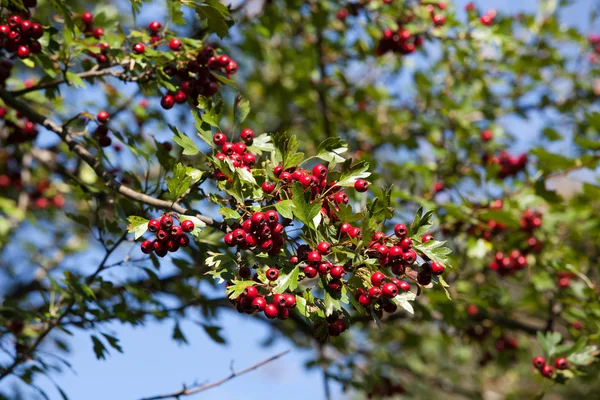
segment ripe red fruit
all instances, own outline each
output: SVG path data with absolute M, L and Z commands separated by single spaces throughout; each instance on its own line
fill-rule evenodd
M 411 249 L 412 247 L 412 241 L 410 238 L 406 237 L 407 238 L 402 239 L 399 244 L 401 248 L 405 251 L 407 251 Z
M 440 26 L 444 25 L 446 21 L 446 17 L 444 15 L 440 14 L 437 14 L 433 16 L 433 21 L 434 25 L 439 26 Z
M 353 228 L 349 229 L 348 233 L 351 238 L 359 238 L 359 240 L 362 236 L 362 232 L 360 228 L 356 227 L 351 227 Z
M 238 244 L 240 244 L 245 243 L 246 239 L 246 232 L 242 229 L 238 229 L 240 228 L 236 229 L 232 232 L 234 241 Z
M 331 244 L 327 242 L 323 241 L 319 243 L 317 247 L 317 251 L 322 255 L 328 255 L 331 250 Z
M 483 132 L 482 130 L 480 137 L 482 141 L 487 142 L 493 139 L 493 132 L 490 130 L 484 130 Z
M 436 262 L 432 262 L 431 265 L 431 270 L 434 275 L 441 275 L 444 271 L 445 267 L 441 264 Z
M 254 286 L 249 286 L 244 289 L 243 294 L 245 298 L 251 300 L 255 299 L 258 295 L 258 289 Z
M 132 49 L 135 54 L 143 54 L 145 50 L 145 45 L 142 43 L 138 43 L 134 44 Z
M 161 229 L 157 232 L 156 236 L 158 240 L 162 242 L 167 240 L 169 237 L 170 236 L 167 230 Z
M 292 176 L 289 172 L 285 171 L 279 175 L 279 179 L 280 179 L 286 184 L 290 183 L 292 180 Z
M 338 292 L 341 291 L 343 284 L 339 279 L 332 279 L 328 284 L 328 288 L 334 292 Z
M 296 257 L 295 255 L 290 257 L 289 262 L 293 265 L 294 265 L 298 264 L 299 260 L 297 256 Z
M 371 284 L 374 286 L 381 286 L 385 279 L 386 279 L 386 275 L 381 272 L 377 271 L 372 274 L 370 278 Z
M 243 157 L 243 164 L 251 168 L 256 164 L 256 157 L 255 155 L 250 153 L 246 153 Z
M 325 178 L 326 177 L 328 173 L 328 169 L 322 164 L 318 164 L 313 167 L 312 172 L 313 175 L 321 178 Z
M 541 372 L 542 375 L 547 378 L 551 378 L 552 377 L 554 373 L 554 369 L 549 365 L 547 364 L 542 367 Z
M 295 308 L 297 303 L 296 301 L 296 297 L 292 294 L 284 294 L 285 298 L 285 307 L 288 308 Z
M 239 143 L 234 144 L 234 152 L 240 155 L 244 155 L 245 154 L 247 150 L 247 146 L 243 143 L 239 142 Z
M 276 318 L 279 312 L 278 308 L 274 305 L 273 304 L 269 304 L 264 307 L 264 313 L 267 318 L 272 319 Z
M 28 58 L 30 54 L 30 50 L 29 47 L 25 46 L 19 46 L 17 53 L 18 57 L 22 59 Z
M 186 235 L 180 235 L 177 239 L 177 244 L 181 247 L 187 247 L 189 244 L 189 237 Z
M 160 222 L 162 229 L 169 230 L 173 225 L 173 218 L 167 215 L 163 215 L 160 220 Z
M 266 218 L 264 213 L 260 212 L 256 212 L 250 217 L 252 225 L 257 226 L 264 225 L 266 222 Z
M 479 312 L 479 310 L 477 306 L 473 304 L 472 304 L 467 307 L 467 314 L 470 316 L 476 316 Z
M 93 22 L 93 14 L 90 12 L 84 12 L 81 16 L 81 18 L 84 23 L 89 25 L 90 24 Z
M 266 271 L 266 275 L 267 279 L 271 281 L 275 281 L 278 277 L 279 276 L 279 272 L 278 269 L 271 267 Z
M 273 303 L 276 307 L 280 308 L 281 307 L 285 307 L 286 299 L 284 294 L 275 294 L 273 297 Z
M 305 274 L 307 278 L 314 278 L 317 276 L 318 272 L 316 268 L 312 266 L 309 265 L 304 268 L 304 274 Z
M 144 240 L 141 245 L 141 249 L 144 254 L 148 254 L 152 253 L 154 249 L 153 246 L 153 242 L 149 240 Z
M 234 146 L 234 144 L 230 142 L 225 142 L 221 147 L 221 151 L 225 154 L 229 156 L 233 155 L 235 151 Z
M 399 289 L 400 289 L 404 291 L 409 291 L 410 289 L 410 285 L 409 283 L 405 281 L 401 281 L 399 285 L 398 284 Z
M 271 182 L 265 181 L 262 185 L 262 189 L 265 193 L 270 194 L 275 190 L 275 184 Z
M 34 40 L 29 43 L 29 48 L 31 53 L 35 54 L 39 54 L 40 53 L 42 49 L 41 44 L 37 41 Z
M 193 231 L 195 228 L 195 227 L 194 223 L 190 220 L 185 220 L 181 222 L 181 226 L 183 230 L 183 231 L 188 232 L 188 233 Z
M 226 73 L 231 75 L 235 74 L 238 70 L 238 64 L 234 61 L 230 61 L 225 67 L 225 71 Z
M 180 104 L 182 104 L 186 102 L 187 100 L 187 95 L 183 91 L 179 91 L 175 93 L 174 98 L 175 103 Z
M 289 316 L 289 310 L 286 308 L 279 308 L 277 317 L 281 320 L 284 320 L 288 318 Z
M 155 219 L 153 219 L 148 222 L 148 230 L 151 232 L 157 232 L 160 228 L 161 225 L 159 220 Z
M 388 254 L 390 258 L 395 259 L 401 258 L 403 254 L 402 248 L 398 246 L 393 246 L 388 250 Z
M 309 263 L 318 263 L 322 261 L 322 257 L 320 253 L 316 251 L 312 251 L 308 253 L 307 259 Z
M 171 235 L 172 237 L 176 237 L 182 234 L 183 232 L 183 230 L 181 226 L 172 226 L 171 231 Z
M 334 195 L 334 202 L 339 205 L 340 204 L 347 204 L 349 199 L 347 194 L 344 192 L 339 192 Z
M 100 111 L 97 115 L 97 120 L 102 123 L 105 123 L 109 121 L 109 115 L 107 111 Z
M 230 231 L 230 233 L 225 234 L 224 238 L 224 242 L 230 247 L 233 247 L 237 244 L 235 244 L 233 235 Z
M 218 57 L 218 61 L 220 65 L 224 67 L 231 62 L 231 59 L 226 55 L 222 55 Z
M 246 128 L 242 130 L 240 136 L 243 141 L 249 144 L 252 143 L 253 140 L 255 136 L 253 130 L 249 129 L 250 128 Z
M 536 369 L 541 370 L 545 365 L 546 361 L 543 357 L 539 356 L 537 356 L 533 358 L 533 365 Z
M 382 288 L 382 295 L 388 298 L 394 298 L 398 293 L 398 288 L 395 284 L 391 283 L 385 283 Z
M 415 251 L 413 250 L 409 250 L 403 253 L 403 257 L 404 263 L 408 265 L 412 265 L 416 260 L 417 259 L 417 255 Z
M 273 172 L 275 176 L 279 177 L 279 176 L 283 171 L 283 166 L 279 165 L 275 167 L 274 166 Z
M 422 237 L 422 243 L 425 243 L 429 241 L 434 240 L 433 236 L 429 234 L 427 234 Z
M 173 51 L 178 51 L 181 49 L 182 45 L 182 44 L 181 40 L 177 39 L 171 39 L 169 43 L 169 48 Z
M 363 307 L 367 307 L 369 306 L 371 302 L 371 298 L 367 295 L 360 295 L 358 299 L 359 304 L 363 306 Z
M 388 255 L 389 254 L 389 250 L 387 246 L 383 245 L 377 245 L 375 249 L 376 252 L 378 257 L 384 257 Z
M 336 279 L 340 279 L 345 275 L 345 271 L 343 267 L 339 265 L 332 267 L 330 273 L 331 277 Z
M 408 228 L 403 224 L 397 224 L 394 229 L 395 235 L 400 238 L 404 238 L 408 233 Z
M 148 26 L 148 30 L 152 33 L 157 33 L 162 27 L 161 23 L 157 21 L 151 21 Z
M 260 296 L 255 298 L 254 298 L 252 302 L 252 308 L 256 311 L 263 311 L 267 305 L 267 303 L 264 297 Z
M 362 193 L 362 192 L 366 192 L 368 190 L 369 184 L 368 182 L 362 179 L 358 179 L 354 184 L 354 186 L 355 190 Z
M 172 108 L 173 108 L 175 102 L 173 96 L 166 94 L 168 95 L 163 96 L 161 100 L 161 105 L 163 109 L 168 110 Z
M 225 135 L 223 133 L 219 132 L 213 135 L 213 142 L 218 146 L 222 146 L 226 141 L 227 140 Z
M 333 265 L 329 262 L 323 262 L 318 265 L 318 271 L 321 276 L 325 276 L 330 273 L 332 266 Z
M 349 223 L 345 222 L 340 227 L 340 233 L 344 235 L 347 234 L 352 227 Z
M 371 299 L 377 299 L 381 297 L 382 293 L 380 288 L 374 286 L 369 289 L 368 294 Z
M 100 28 L 95 28 L 93 31 L 93 35 L 96 39 L 100 40 L 104 33 L 104 29 L 99 27 Z
M 555 367 L 559 370 L 564 370 L 568 368 L 568 362 L 566 358 L 560 357 L 555 360 Z
M 489 14 L 485 14 L 479 18 L 482 24 L 488 26 L 492 24 L 493 20 L 493 16 Z

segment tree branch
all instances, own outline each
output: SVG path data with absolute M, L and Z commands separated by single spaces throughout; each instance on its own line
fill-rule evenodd
M 189 396 L 208 390 L 221 385 L 237 377 L 257 369 L 289 353 L 292 350 L 286 350 L 256 364 L 237 372 L 233 371 L 230 375 L 217 381 L 199 386 L 199 387 L 189 389 L 184 386 L 184 388 L 176 392 L 168 394 L 144 398 L 140 400 L 146 400 L 177 399 L 184 396 Z
M 181 214 L 186 214 L 188 209 L 170 201 L 158 199 L 135 190 L 124 185 L 116 180 L 104 167 L 100 160 L 93 155 L 73 138 L 69 129 L 39 114 L 26 104 L 18 100 L 10 93 L 3 88 L 0 88 L 0 96 L 7 106 L 11 107 L 19 111 L 31 121 L 39 124 L 43 126 L 47 129 L 55 133 L 68 145 L 69 149 L 94 170 L 98 177 L 104 181 L 106 186 L 131 199 L 159 209 L 171 210 Z M 225 229 L 224 223 L 203 215 L 197 213 L 196 217 L 207 225 L 223 230 Z

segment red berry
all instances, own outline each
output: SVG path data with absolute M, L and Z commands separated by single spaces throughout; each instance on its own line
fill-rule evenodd
M 225 67 L 225 72 L 230 75 L 231 75 L 235 74 L 238 70 L 238 64 L 234 61 L 230 61 Z
M 182 104 L 186 102 L 187 100 L 187 94 L 182 91 L 177 91 L 174 96 L 174 102 L 178 104 Z
M 467 314 L 470 316 L 476 316 L 479 312 L 479 310 L 477 306 L 473 304 L 472 304 L 467 307 Z
M 410 285 L 409 283 L 405 281 L 401 281 L 400 284 L 399 286 L 398 284 L 399 289 L 403 290 L 404 291 L 409 291 L 410 289 Z
M 482 130 L 480 137 L 482 141 L 487 142 L 493 139 L 493 132 L 490 130 L 484 130 L 483 132 Z
M 330 273 L 332 277 L 333 278 L 337 279 L 341 279 L 345 274 L 345 271 L 343 267 L 339 265 L 332 267 Z
M 90 12 L 84 12 L 81 16 L 82 21 L 86 24 L 91 24 L 93 21 L 93 14 Z
M 568 368 L 568 362 L 566 358 L 560 357 L 555 360 L 555 367 L 559 370 L 564 370 Z
M 321 276 L 325 276 L 330 273 L 332 266 L 333 265 L 329 262 L 323 262 L 318 265 L 318 271 Z
M 141 245 L 141 249 L 144 254 L 148 254 L 152 253 L 154 249 L 153 244 L 153 242 L 149 240 L 144 240 Z
M 162 97 L 161 101 L 161 105 L 163 109 L 168 110 L 174 107 L 174 100 L 173 96 L 169 95 L 166 95 Z
M 358 299 L 359 304 L 360 304 L 364 307 L 368 307 L 371 303 L 371 298 L 367 295 L 360 295 Z
M 352 227 L 349 223 L 345 222 L 340 227 L 340 233 L 346 235 L 344 234 L 348 234 L 349 231 Z
M 162 27 L 161 23 L 157 21 L 151 21 L 148 26 L 148 30 L 152 33 L 157 33 Z
M 362 193 L 362 192 L 366 192 L 368 190 L 369 184 L 368 182 L 362 179 L 358 179 L 354 184 L 354 186 L 355 190 Z
M 417 255 L 415 251 L 413 250 L 409 250 L 403 253 L 403 257 L 404 263 L 408 265 L 412 265 L 416 260 L 417 259 Z
M 299 260 L 299 259 L 296 255 L 290 257 L 289 262 L 293 265 L 294 265 L 298 264 Z
M 235 151 L 233 143 L 229 142 L 225 142 L 221 147 L 221 151 L 225 154 L 229 156 L 233 155 Z
M 167 215 L 163 215 L 160 220 L 160 222 L 162 229 L 169 230 L 173 225 L 173 218 Z
M 370 278 L 371 284 L 374 286 L 381 286 L 386 278 L 386 275 L 381 272 L 378 271 L 373 273 Z
M 304 274 L 305 274 L 307 278 L 314 278 L 317 276 L 318 272 L 316 268 L 312 266 L 309 265 L 304 268 Z
M 218 61 L 221 66 L 224 67 L 231 62 L 231 59 L 226 55 L 222 55 L 218 57 Z
M 232 232 L 234 241 L 238 244 L 242 244 L 245 243 L 246 239 L 246 232 L 242 229 L 238 229 L 240 228 L 236 229 Z
M 250 153 L 247 153 L 243 155 L 243 164 L 251 168 L 256 164 L 256 157 L 255 155 Z
M 255 298 L 254 298 L 252 302 L 252 308 L 256 311 L 263 311 L 267 305 L 267 303 L 264 297 L 260 296 Z
M 307 259 L 309 263 L 318 263 L 322 261 L 322 257 L 320 253 L 316 251 L 312 251 L 308 253 Z
M 22 59 L 28 58 L 30 54 L 30 50 L 29 47 L 25 46 L 19 46 L 17 53 L 18 57 Z
M 368 292 L 369 297 L 373 299 L 377 299 L 381 297 L 382 293 L 381 294 L 381 290 L 379 287 L 373 286 L 375 287 L 371 287 Z
M 313 175 L 321 178 L 325 178 L 326 177 L 328 173 L 328 169 L 322 164 L 318 164 L 313 167 L 312 172 Z
M 93 31 L 93 35 L 95 38 L 99 40 L 103 36 L 104 32 L 104 29 L 100 27 L 99 28 L 95 28 Z
M 279 312 L 279 310 L 276 306 L 272 304 L 269 304 L 264 307 L 264 313 L 267 318 L 272 319 L 276 318 Z
M 540 356 L 537 356 L 533 358 L 533 363 L 534 367 L 540 370 L 543 368 L 546 362 L 544 358 Z
M 224 238 L 224 242 L 230 247 L 233 247 L 237 244 L 235 244 L 233 235 L 230 231 L 230 233 L 225 234 Z
M 109 121 L 109 115 L 107 111 L 100 111 L 97 115 L 98 122 L 105 123 Z
M 250 128 L 246 128 L 242 130 L 240 136 L 243 141 L 247 143 L 252 143 L 253 140 L 255 136 L 253 130 L 249 129 Z
M 292 294 L 285 294 L 285 307 L 288 308 L 295 308 L 297 303 L 296 301 L 296 297 Z
M 391 283 L 385 283 L 382 288 L 382 295 L 388 298 L 394 298 L 398 293 L 398 288 L 395 284 Z
M 393 259 L 398 259 L 402 257 L 403 253 L 402 248 L 398 246 L 391 246 L 393 247 L 389 248 L 388 253 L 389 257 Z
M 256 226 L 260 226 L 265 224 L 266 222 L 266 218 L 264 213 L 260 212 L 255 212 L 251 217 L 251 219 L 252 225 Z
M 323 241 L 319 243 L 317 247 L 317 251 L 322 255 L 326 255 L 330 253 L 331 249 L 331 244 L 327 242 Z
M 135 43 L 132 49 L 135 54 L 143 54 L 145 51 L 145 45 L 142 43 Z
M 347 204 L 349 199 L 347 194 L 344 192 L 339 192 L 334 195 L 334 202 L 337 204 Z
M 251 300 L 255 299 L 258 295 L 258 289 L 254 286 L 249 286 L 245 288 L 243 292 L 244 297 L 250 300 Z
M 160 228 L 161 225 L 159 220 L 155 219 L 153 219 L 148 222 L 148 230 L 151 232 L 157 232 Z
M 262 189 L 265 193 L 270 194 L 275 190 L 275 184 L 271 182 L 265 181 L 262 185 Z
M 338 279 L 332 279 L 328 284 L 328 288 L 334 292 L 338 292 L 342 289 L 343 283 Z
M 181 235 L 177 238 L 177 242 L 180 247 L 187 247 L 189 244 L 189 237 L 186 235 Z
M 400 238 L 404 238 L 408 233 L 408 228 L 403 224 L 397 224 L 394 229 L 395 235 Z
M 289 172 L 285 171 L 279 175 L 279 179 L 281 179 L 285 184 L 289 184 L 292 180 L 292 176 Z
M 422 243 L 425 243 L 429 241 L 434 240 L 433 236 L 429 234 L 427 234 L 422 237 Z
M 547 378 L 551 378 L 552 377 L 554 373 L 554 369 L 549 365 L 547 364 L 542 367 L 541 372 L 542 375 Z
M 431 270 L 434 275 L 441 275 L 444 271 L 445 267 L 441 264 L 436 262 L 432 262 L 431 265 Z
M 194 223 L 190 220 L 185 220 L 181 222 L 181 226 L 183 230 L 183 231 L 188 232 L 188 233 L 193 231 L 195 228 L 195 227 Z
M 279 276 L 279 272 L 278 269 L 271 267 L 273 268 L 269 268 L 266 272 L 266 275 L 267 279 L 271 281 L 275 281 L 278 277 Z
M 169 43 L 169 48 L 173 51 L 178 51 L 181 49 L 182 45 L 182 44 L 181 40 L 177 39 L 171 39 Z
M 171 231 L 170 230 L 171 234 L 172 237 L 176 237 L 182 234 L 183 232 L 183 230 L 181 226 L 172 226 Z
M 170 236 L 167 230 L 161 229 L 157 232 L 156 236 L 158 240 L 162 242 L 166 241 L 169 237 Z
M 362 232 L 360 228 L 356 227 L 352 227 L 348 232 L 349 236 L 352 238 L 356 238 L 360 239 L 362 236 Z
M 440 14 L 437 14 L 433 16 L 433 21 L 434 25 L 439 26 L 440 26 L 444 25 L 446 21 L 446 17 L 444 15 Z
M 222 146 L 226 141 L 227 140 L 226 137 L 223 133 L 219 132 L 213 135 L 213 142 L 218 146 Z

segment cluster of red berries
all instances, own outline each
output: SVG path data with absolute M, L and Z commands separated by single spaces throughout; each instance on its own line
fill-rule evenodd
M 265 212 L 255 212 L 241 223 L 239 227 L 228 233 L 224 237 L 225 244 L 230 247 L 237 247 L 242 250 L 253 249 L 260 253 L 266 253 L 270 255 L 278 255 L 285 243 L 285 231 L 284 227 L 280 222 L 280 215 L 274 210 L 269 210 Z M 271 268 L 267 271 L 266 278 L 274 282 L 278 277 L 280 272 L 275 268 Z
M 296 298 L 294 294 L 286 293 L 271 294 L 266 292 L 263 294 L 259 294 L 263 286 L 257 285 L 246 287 L 241 295 L 234 299 L 229 299 L 235 304 L 237 311 L 241 313 L 252 314 L 256 312 L 263 312 L 266 317 L 270 319 L 278 318 L 283 321 L 289 317 L 289 310 L 296 307 Z
M 588 35 L 588 41 L 592 47 L 593 53 L 591 53 L 589 57 L 589 61 L 592 63 L 596 63 L 598 60 L 598 56 L 600 56 L 600 34 L 592 34 Z
M 343 332 L 347 330 L 349 326 L 346 320 L 335 312 L 325 318 L 328 325 L 328 332 L 329 336 L 335 337 L 340 336 Z M 316 331 L 316 326 L 315 329 Z
M 156 235 L 156 240 L 144 240 L 141 244 L 141 249 L 144 254 L 151 254 L 153 251 L 157 256 L 162 257 L 166 256 L 168 252 L 175 252 L 181 248 L 189 246 L 189 238 L 187 234 L 191 232 L 195 229 L 194 223 L 189 220 L 184 220 L 180 222 L 180 226 L 174 225 L 174 219 L 170 216 L 164 215 L 159 219 L 153 219 L 148 222 L 148 230 Z
M 490 269 L 501 275 L 513 274 L 526 267 L 527 263 L 526 258 L 526 254 L 530 252 L 539 252 L 541 249 L 541 243 L 533 236 L 529 236 L 525 242 L 526 247 L 523 251 L 516 249 L 512 250 L 509 255 L 499 252 L 496 253 L 493 261 L 489 265 Z M 532 235 L 533 231 L 540 227 L 542 223 L 541 219 L 542 215 L 539 211 L 531 210 L 526 210 L 523 214 L 520 220 L 521 229 L 528 234 Z M 496 221 L 488 221 L 488 227 L 490 222 Z
M 35 123 L 27 119 L 19 112 L 17 112 L 17 118 L 20 120 L 16 123 L 10 120 L 5 120 L 4 124 L 8 131 L 8 135 L 6 139 L 6 144 L 19 144 L 34 141 L 37 137 L 39 132 Z M 4 107 L 0 107 L 0 119 L 4 119 L 9 110 Z
M 92 36 L 97 39 L 100 40 L 104 34 L 104 29 L 100 27 L 95 28 L 93 23 L 94 15 L 90 12 L 84 12 L 81 16 L 81 20 L 84 25 L 83 33 L 87 36 Z
M 0 46 L 9 53 L 16 54 L 19 58 L 24 59 L 29 57 L 31 53 L 36 54 L 40 53 L 42 49 L 41 44 L 37 40 L 43 36 L 44 32 L 43 26 L 39 23 L 35 23 L 28 19 L 29 11 L 27 10 L 24 16 L 16 14 L 12 14 L 8 16 L 4 24 L 0 25 Z M 33 2 L 28 3 L 33 5 Z
M 207 46 L 193 59 L 188 61 L 186 65 L 181 67 L 171 66 L 165 66 L 164 71 L 168 76 L 176 78 L 180 81 L 179 86 L 180 88 L 178 92 L 166 94 L 161 100 L 161 106 L 165 109 L 171 109 L 175 103 L 182 104 L 186 102 L 189 97 L 196 105 L 198 96 L 203 96 L 210 97 L 218 92 L 218 85 L 219 79 L 213 72 L 218 72 L 225 73 L 226 78 L 236 73 L 238 69 L 238 64 L 228 56 L 224 55 L 216 56 L 213 47 Z M 173 49 L 173 40 L 169 45 Z
M 12 187 L 18 190 L 20 190 L 23 186 L 21 178 L 19 172 L 13 172 L 11 173 L 6 173 L 0 174 L 0 189 L 6 189 Z
M 109 147 L 112 143 L 112 139 L 108 136 L 109 130 L 108 126 L 106 125 L 110 119 L 110 117 L 107 111 L 100 111 L 97 115 L 98 126 L 95 131 L 94 135 L 98 143 L 102 147 Z
M 492 164 L 499 165 L 501 168 L 499 174 L 499 178 L 504 178 L 517 175 L 521 171 L 525 170 L 527 164 L 528 158 L 527 154 L 523 153 L 519 156 L 514 156 L 503 150 L 496 156 L 491 156 L 486 153 L 483 157 L 483 162 L 487 164 Z
M 568 272 L 561 271 L 557 273 L 558 283 L 559 288 L 564 289 L 570 286 L 571 279 L 576 277 L 576 273 Z
M 496 10 L 494 9 L 490 9 L 484 14 L 479 17 L 480 22 L 484 25 L 488 26 L 492 25 L 497 14 Z M 474 3 L 470 2 L 466 4 L 465 9 L 469 15 L 469 18 L 476 16 L 476 7 Z
M 541 356 L 534 357 L 532 362 L 534 367 L 541 373 L 543 377 L 550 379 L 554 378 L 554 369 L 550 363 L 547 364 L 545 358 Z M 559 357 L 554 360 L 554 365 L 557 370 L 564 370 L 568 369 L 569 365 L 567 359 L 562 357 Z
M 29 195 L 30 200 L 33 202 L 33 207 L 40 209 L 47 209 L 48 207 L 52 207 L 60 209 L 64 206 L 65 202 L 63 195 L 59 193 L 54 189 L 51 186 L 50 182 L 46 180 L 40 182 L 36 185 L 34 189 Z
M 241 141 L 236 143 L 228 142 L 224 133 L 220 132 L 213 134 L 213 143 L 221 149 L 215 156 L 219 160 L 224 161 L 228 159 L 231 160 L 234 167 L 243 169 L 249 171 L 255 166 L 257 160 L 255 155 L 253 153 L 249 152 L 247 146 L 252 144 L 254 137 L 254 132 L 249 127 L 242 130 L 240 135 Z M 220 181 L 229 179 L 223 172 L 216 168 L 215 173 L 215 178 Z
M 400 27 L 395 32 L 391 29 L 385 29 L 375 51 L 375 55 L 382 55 L 388 52 L 398 53 L 406 55 L 415 52 L 424 42 L 422 37 L 418 35 L 414 35 L 406 29 Z
M 154 46 L 158 45 L 162 38 L 159 34 L 159 32 L 162 28 L 162 24 L 158 21 L 154 21 L 148 24 L 148 30 L 151 36 L 151 42 Z M 169 41 L 169 48 L 173 51 L 178 51 L 182 49 L 183 44 L 181 40 L 177 38 L 174 38 Z M 132 51 L 136 54 L 143 54 L 145 51 L 145 44 L 140 42 L 133 44 Z

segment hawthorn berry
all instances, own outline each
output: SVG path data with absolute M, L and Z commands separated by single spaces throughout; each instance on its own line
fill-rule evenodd
M 366 295 L 360 295 L 358 299 L 359 304 L 363 306 L 363 307 L 367 307 L 371 304 L 371 300 L 370 296 Z
M 274 281 L 278 278 L 279 274 L 279 273 L 278 269 L 271 267 L 266 272 L 266 276 L 269 281 Z
M 373 286 L 381 286 L 386 278 L 387 278 L 386 275 L 381 272 L 377 271 L 372 274 L 370 278 L 370 281 Z
M 141 249 L 144 254 L 149 254 L 153 252 L 154 251 L 153 242 L 149 240 L 144 240 L 141 245 Z
M 312 266 L 309 265 L 304 268 L 304 274 L 305 274 L 307 278 L 314 278 L 317 276 L 318 272 L 316 268 Z
M 297 303 L 296 298 L 294 295 L 290 294 L 285 294 L 285 307 L 289 309 L 290 308 L 295 308 Z
M 149 23 L 148 28 L 148 29 L 151 33 L 155 33 L 159 32 L 162 27 L 161 23 L 157 21 L 153 21 Z
M 422 237 L 422 243 L 425 243 L 429 241 L 434 240 L 433 236 L 429 234 L 427 234 Z
M 145 51 L 145 45 L 142 43 L 137 43 L 133 45 L 132 51 L 136 54 L 143 54 Z
M 434 263 L 431 263 L 431 272 L 435 275 L 441 275 L 444 271 L 445 267 L 441 264 L 436 262 L 432 262 Z
M 381 297 L 382 293 L 380 288 L 375 286 L 373 286 L 368 290 L 368 294 L 370 298 L 375 299 L 377 299 Z
M 246 128 L 242 130 L 240 134 L 241 139 L 248 144 L 252 143 L 253 140 L 255 136 L 254 135 L 254 131 L 248 128 Z
M 320 253 L 316 251 L 312 251 L 308 253 L 307 259 L 309 263 L 318 263 L 322 261 L 322 257 Z
M 331 249 L 331 244 L 327 242 L 323 241 L 319 243 L 317 247 L 317 251 L 322 255 L 326 255 L 330 253 Z
M 313 175 L 321 178 L 325 178 L 327 176 L 328 172 L 328 171 L 327 167 L 322 164 L 318 164 L 313 167 L 312 172 Z
M 275 305 L 271 304 L 267 304 L 264 308 L 264 313 L 267 318 L 272 319 L 276 318 L 278 315 L 279 311 L 277 307 Z
M 331 274 L 332 278 L 339 279 L 343 278 L 344 274 L 345 276 L 345 271 L 343 267 L 344 266 L 337 265 L 330 269 L 330 276 Z
M 235 244 L 233 235 L 230 231 L 230 233 L 225 234 L 224 239 L 224 241 L 229 247 L 233 247 L 237 244 Z
M 334 202 L 339 205 L 340 204 L 348 204 L 349 199 L 348 195 L 344 192 L 339 192 L 334 195 Z
M 409 291 L 410 289 L 410 285 L 409 283 L 405 281 L 401 281 L 400 284 L 399 286 L 398 284 L 399 289 L 406 291 Z
M 90 12 L 84 12 L 81 16 L 82 21 L 86 24 L 92 24 L 94 18 L 92 13 Z M 9 23 L 10 25 L 10 20 Z
M 349 229 L 348 234 L 350 237 L 356 239 L 356 238 L 360 239 L 362 236 L 362 232 L 360 228 L 356 227 L 353 227 Z
M 408 233 L 408 228 L 403 224 L 397 224 L 394 228 L 394 232 L 396 236 L 400 238 L 404 238 Z
M 263 311 L 267 305 L 267 303 L 264 297 L 260 296 L 259 297 L 255 297 L 252 301 L 252 308 L 256 311 Z
M 105 123 L 109 121 L 109 113 L 106 111 L 100 111 L 99 113 L 98 111 L 97 118 L 98 122 L 103 123 Z
M 168 110 L 172 108 L 173 108 L 174 104 L 175 104 L 174 99 L 172 95 L 166 94 L 168 95 L 163 96 L 161 100 L 161 105 L 163 109 Z
M 318 271 L 321 276 L 325 276 L 330 273 L 332 266 L 333 265 L 329 262 L 323 262 L 318 265 Z
M 167 215 L 163 215 L 160 220 L 160 224 L 163 230 L 164 229 L 170 229 L 173 225 L 173 218 Z
M 480 137 L 482 141 L 487 142 L 493 139 L 493 133 L 490 129 L 482 131 Z
M 22 59 L 28 58 L 30 54 L 30 50 L 29 47 L 25 46 L 19 46 L 17 53 L 18 57 Z
M 553 376 L 554 372 L 554 371 L 553 367 L 547 364 L 542 367 L 541 372 L 542 375 L 547 378 L 551 378 Z
M 153 219 L 148 222 L 148 230 L 151 232 L 156 232 L 160 229 L 161 225 L 160 221 L 155 219 Z
M 357 192 L 365 192 L 368 190 L 369 184 L 368 182 L 362 179 L 359 179 L 354 183 L 354 187 Z
M 186 232 L 191 233 L 195 228 L 195 224 L 190 220 L 185 220 L 181 222 L 181 227 L 185 233 Z
M 568 362 L 566 358 L 560 357 L 555 360 L 555 365 L 556 369 L 560 370 L 564 370 L 568 368 Z
M 181 49 L 182 45 L 182 44 L 181 40 L 177 39 L 171 39 L 169 43 L 169 48 L 173 51 L 178 51 Z
M 213 135 L 213 143 L 214 141 L 215 145 L 220 146 L 224 145 L 227 140 L 225 135 L 223 133 L 219 132 Z
M 394 298 L 398 293 L 398 288 L 395 284 L 391 283 L 387 283 L 385 284 L 384 284 L 381 290 L 382 293 L 384 297 L 390 298 Z
M 261 185 L 263 191 L 268 194 L 272 194 L 275 189 L 275 184 L 271 182 L 266 181 Z

